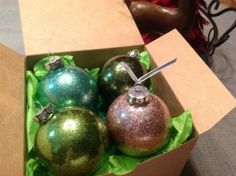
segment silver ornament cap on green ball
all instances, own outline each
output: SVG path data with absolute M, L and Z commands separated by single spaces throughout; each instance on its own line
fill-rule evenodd
M 68 108 L 59 110 L 55 112 L 54 111 L 55 108 L 51 105 L 49 105 L 41 112 L 35 116 L 35 120 L 36 120 L 40 123 L 40 127 L 36 135 L 35 143 L 35 147 L 36 155 L 45 161 L 46 161 L 51 170 L 55 173 L 56 176 L 86 176 L 92 173 L 96 168 L 97 164 L 101 158 L 103 154 L 105 148 L 107 144 L 107 133 L 106 126 L 102 122 L 99 117 L 92 112 L 84 108 Z
M 92 110 L 96 109 L 98 98 L 98 89 L 95 81 L 87 72 L 80 68 L 73 66 L 69 66 L 65 67 L 63 61 L 58 55 L 54 59 L 47 63 L 47 67 L 49 71 L 45 78 L 40 81 L 37 92 L 37 97 L 40 103 L 44 106 L 50 103 L 54 105 L 57 109 L 74 106 L 84 106 Z

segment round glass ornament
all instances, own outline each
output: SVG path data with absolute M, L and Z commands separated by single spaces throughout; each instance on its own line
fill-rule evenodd
M 109 106 L 117 97 L 125 92 L 127 92 L 130 87 L 135 83 L 130 77 L 128 73 L 126 71 L 122 66 L 121 64 L 122 62 L 128 65 L 133 72 L 137 77 L 140 77 L 146 73 L 147 71 L 144 66 L 140 63 L 138 59 L 139 57 L 139 52 L 138 50 L 134 50 L 125 55 L 121 55 L 110 58 L 104 65 L 100 71 L 98 79 L 98 84 L 99 90 L 104 101 L 105 105 Z M 149 88 L 150 82 L 151 81 L 147 80 L 144 84 Z
M 107 125 L 112 138 L 119 149 L 125 154 L 130 156 L 137 157 L 147 156 L 152 154 L 156 152 L 162 147 L 169 141 L 169 135 L 171 124 L 171 120 L 169 111 L 167 107 L 163 101 L 155 95 L 148 92 L 148 89 L 140 85 L 136 85 L 129 89 L 128 93 L 125 93 L 118 97 L 111 105 L 108 110 L 107 115 Z
M 123 69 L 127 71 L 131 78 L 135 81 L 135 85 L 132 87 L 125 93 L 119 96 L 110 106 L 107 113 L 107 126 L 110 134 L 114 142 L 117 146 L 120 151 L 127 155 L 135 157 L 142 157 L 150 155 L 155 153 L 163 147 L 169 140 L 170 131 L 171 127 L 171 119 L 169 111 L 166 105 L 160 98 L 153 94 L 148 91 L 148 89 L 141 83 L 143 82 L 159 72 L 164 68 L 169 65 L 175 63 L 176 59 L 169 62 L 147 73 L 138 79 L 129 66 L 124 63 L 121 63 Z
M 96 109 L 98 98 L 98 89 L 95 80 L 86 72 L 82 69 L 74 66 L 65 67 L 62 60 L 58 57 L 48 63 L 47 66 L 49 68 L 49 72 L 44 79 L 40 81 L 39 86 L 37 92 L 37 97 L 40 103 L 44 106 L 50 103 L 54 105 L 58 109 L 67 107 L 76 106 L 84 106 L 92 110 Z
M 53 106 L 49 104 L 42 112 L 38 114 L 35 118 L 41 124 L 36 136 L 35 143 L 35 147 L 36 155 L 46 161 L 49 166 L 52 170 L 57 176 L 81 176 L 88 175 L 93 172 L 96 166 L 102 155 L 107 144 L 107 132 L 106 127 L 96 115 L 87 109 L 83 108 L 70 108 L 62 109 L 54 113 Z

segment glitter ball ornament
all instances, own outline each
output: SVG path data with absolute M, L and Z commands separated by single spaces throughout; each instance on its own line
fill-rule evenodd
M 37 156 L 45 160 L 54 173 L 58 176 L 83 176 L 88 175 L 95 170 L 97 164 L 103 153 L 107 138 L 106 128 L 96 115 L 90 111 L 86 109 L 82 108 L 69 108 L 62 110 L 53 113 L 53 108 L 50 104 L 48 107 L 44 109 L 41 113 L 36 116 L 35 119 L 42 123 L 37 133 L 35 141 L 35 148 Z
M 119 150 L 125 154 L 130 156 L 137 157 L 147 156 L 152 154 L 156 152 L 162 147 L 169 141 L 169 136 L 171 125 L 171 120 L 169 111 L 166 105 L 160 98 L 153 94 L 149 92 L 147 88 L 140 83 L 160 71 L 160 67 L 148 73 L 142 77 L 138 79 L 134 75 L 127 65 L 122 63 L 122 64 L 132 78 L 136 80 L 136 84 L 132 87 L 125 93 L 118 97 L 111 105 L 108 110 L 107 115 L 107 124 L 109 132 L 113 140 L 117 146 Z
M 48 63 L 48 66 L 50 71 L 42 81 L 40 81 L 37 93 L 38 101 L 44 106 L 50 103 L 54 104 L 58 108 L 62 108 L 74 106 L 84 106 L 90 109 L 95 110 L 97 104 L 98 98 L 98 89 L 96 83 L 90 75 L 82 69 L 74 66 L 65 67 L 62 60 L 58 57 Z
M 128 93 L 123 94 L 116 99 L 109 108 L 107 115 L 107 123 L 110 134 L 120 150 L 125 154 L 136 157 L 143 156 L 147 156 L 154 153 L 168 142 L 169 130 L 170 130 L 171 122 L 170 115 L 168 109 L 162 100 L 153 94 L 149 94 L 147 89 L 142 86 L 137 85 L 131 88 Z M 140 98 L 135 96 L 143 96 Z
M 122 62 L 128 65 L 137 77 L 141 77 L 143 75 L 147 72 L 144 66 L 138 61 L 139 54 L 138 50 L 136 50 L 129 52 L 128 55 L 121 55 L 113 57 L 107 61 L 101 70 L 99 74 L 98 80 L 98 84 L 99 90 L 103 98 L 105 103 L 108 105 L 110 105 L 114 99 L 128 90 L 134 83 L 134 82 L 130 77 L 123 67 L 119 64 Z M 147 87 L 150 85 L 150 81 L 148 80 L 144 83 Z

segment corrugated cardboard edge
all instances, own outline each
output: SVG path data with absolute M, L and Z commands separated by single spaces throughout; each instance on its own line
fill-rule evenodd
M 19 176 L 23 175 L 24 171 L 24 122 L 24 57 L 18 54 L 6 47 L 0 44 L 0 68 L 1 72 L 0 85 L 0 122 L 0 140 L 1 138 L 0 147 L 0 175 L 5 176 Z
M 174 93 L 184 108 L 185 109 L 190 109 L 192 112 L 194 125 L 199 133 L 200 134 L 206 131 L 212 127 L 220 120 L 230 111 L 236 106 L 236 100 L 224 86 L 221 82 L 215 75 L 207 66 L 197 54 L 185 40 L 178 32 L 177 30 L 174 30 L 146 46 L 156 64 L 161 64 L 166 62 L 173 58 L 177 58 L 177 63 L 169 68 L 162 72 L 165 78 L 172 89 Z
M 143 45 L 143 40 L 127 7 L 123 0 L 98 0 L 88 1 L 68 0 L 70 1 L 62 0 L 19 0 L 19 4 L 24 42 L 25 52 L 26 55 L 32 55 L 63 52 L 83 50 L 89 50 L 102 48 L 121 47 L 137 45 Z

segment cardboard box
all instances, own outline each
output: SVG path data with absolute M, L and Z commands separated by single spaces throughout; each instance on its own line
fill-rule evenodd
M 25 114 L 25 81 L 24 74 L 26 69 L 31 69 L 38 59 L 48 54 L 48 52 L 72 54 L 76 59 L 77 65 L 90 68 L 100 66 L 110 57 L 119 54 L 123 54 L 132 49 L 136 48 L 142 50 L 147 49 L 152 57 L 152 66 L 154 67 L 159 64 L 163 63 L 171 58 L 177 58 L 177 64 L 157 75 L 153 79 L 154 85 L 158 90 L 160 96 L 167 104 L 171 112 L 172 116 L 178 115 L 186 109 L 191 109 L 195 128 L 194 137 L 179 148 L 160 156 L 156 157 L 141 164 L 133 171 L 125 176 L 176 176 L 180 174 L 184 166 L 199 135 L 210 129 L 213 126 L 231 110 L 235 107 L 236 101 L 232 96 L 178 32 L 175 30 L 162 37 L 146 46 L 144 46 L 142 40 L 133 20 L 126 6 L 122 0 L 114 0 L 110 1 L 104 0 L 83 1 L 73 0 L 67 1 L 61 0 L 57 1 L 35 0 L 19 0 L 20 6 L 25 49 L 25 56 L 20 55 L 0 44 L 0 67 L 1 71 L 0 88 L 0 110 L 1 114 L 0 125 L 0 175 L 9 176 L 23 176 L 25 171 L 24 164 L 26 163 L 24 122 Z

